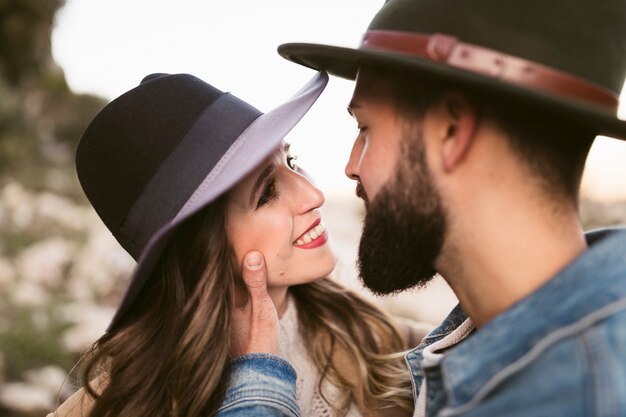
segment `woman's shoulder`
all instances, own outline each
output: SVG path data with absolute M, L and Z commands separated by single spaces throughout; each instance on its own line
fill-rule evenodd
M 47 415 L 47 417 L 77 417 L 88 416 L 92 406 L 93 406 L 93 400 L 91 396 L 87 394 L 83 387 L 71 396 L 53 412 Z
M 46 417 L 87 417 L 90 413 L 96 400 L 82 387 L 71 396 L 53 412 L 47 415 Z M 96 378 L 90 382 L 91 387 L 97 392 L 102 392 L 106 385 L 106 378 L 103 376 Z

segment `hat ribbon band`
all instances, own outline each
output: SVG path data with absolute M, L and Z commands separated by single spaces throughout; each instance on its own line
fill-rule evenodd
M 544 65 L 475 45 L 459 42 L 457 38 L 442 34 L 429 35 L 398 31 L 373 30 L 366 32 L 362 39 L 361 48 L 387 50 L 424 58 L 467 71 L 484 75 L 512 84 L 550 93 L 565 98 L 580 100 L 616 111 L 619 103 L 618 95 L 612 91 L 586 80 Z
M 175 217 L 178 212 L 188 201 L 206 177 L 221 160 L 221 156 L 228 152 L 237 139 L 248 126 L 262 114 L 259 110 L 229 93 L 224 93 L 212 103 L 198 116 L 193 126 L 189 129 L 167 157 L 161 163 L 129 210 L 119 229 L 119 233 L 129 242 L 131 255 L 138 257 L 156 232 Z

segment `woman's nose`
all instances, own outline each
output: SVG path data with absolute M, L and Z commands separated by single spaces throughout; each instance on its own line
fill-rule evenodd
M 304 213 L 322 206 L 325 202 L 325 197 L 322 191 L 314 185 L 307 175 L 298 174 L 298 185 L 300 192 L 300 201 L 299 212 Z

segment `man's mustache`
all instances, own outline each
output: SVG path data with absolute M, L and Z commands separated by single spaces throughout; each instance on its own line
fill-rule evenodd
M 366 204 L 368 203 L 368 199 L 365 191 L 360 181 L 357 181 L 356 187 L 355 189 L 355 193 L 357 197 L 362 199 Z

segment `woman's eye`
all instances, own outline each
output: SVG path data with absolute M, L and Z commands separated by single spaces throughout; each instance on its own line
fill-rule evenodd
M 296 170 L 297 166 L 294 162 L 297 158 L 297 156 L 295 155 L 287 155 L 286 160 L 288 165 L 290 169 L 295 170 Z
M 273 179 L 269 180 L 264 188 L 262 193 L 257 204 L 257 209 L 264 205 L 273 201 L 277 199 L 279 194 L 276 188 L 275 178 L 271 178 Z

